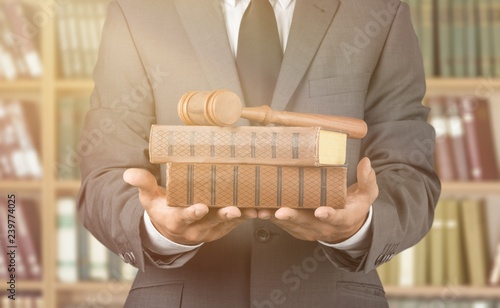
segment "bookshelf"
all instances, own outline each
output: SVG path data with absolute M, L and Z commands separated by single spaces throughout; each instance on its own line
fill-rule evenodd
M 61 307 L 86 301 L 104 306 L 120 305 L 115 303 L 123 303 L 130 287 L 130 282 L 87 282 L 65 283 L 59 282 L 57 278 L 57 236 L 57 198 L 65 196 L 76 196 L 81 183 L 76 180 L 59 180 L 56 171 L 58 140 L 57 119 L 59 98 L 65 95 L 69 96 L 88 97 L 93 89 L 93 80 L 86 78 L 67 79 L 60 77 L 59 71 L 56 17 L 46 18 L 46 23 L 39 27 L 38 40 L 44 71 L 41 78 L 33 80 L 0 81 L 0 98 L 25 98 L 36 99 L 39 106 L 41 149 L 40 155 L 44 174 L 42 180 L 0 180 L 0 190 L 1 194 L 12 193 L 22 196 L 31 196 L 39 200 L 41 226 L 43 275 L 41 281 L 20 281 L 17 286 L 19 292 L 40 292 L 45 307 Z M 386 286 L 387 298 L 439 298 L 451 290 L 456 298 L 500 299 L 500 287 L 444 286 L 400 287 L 396 286 Z M 443 78 L 431 77 L 427 79 L 428 94 L 471 93 L 477 91 L 481 93 L 484 88 L 500 93 L 500 78 Z M 479 195 L 500 194 L 500 180 L 487 182 L 443 182 L 443 195 Z M 496 125 L 495 130 L 497 150 L 500 144 L 500 128 Z M 47 0 L 56 8 L 62 4 L 55 0 Z M 34 0 L 23 0 L 35 7 L 39 4 Z M 500 151 L 497 151 L 497 158 L 500 163 Z M 7 0 L 0 0 L 1 5 Z M 497 100 L 494 104 L 500 104 Z

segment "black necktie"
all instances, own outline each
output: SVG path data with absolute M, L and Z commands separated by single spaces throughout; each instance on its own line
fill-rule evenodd
M 247 106 L 251 106 L 270 105 L 276 83 L 279 73 L 283 56 L 274 12 L 269 0 L 252 0 L 244 13 L 240 26 L 237 51 L 236 62 L 243 93 Z

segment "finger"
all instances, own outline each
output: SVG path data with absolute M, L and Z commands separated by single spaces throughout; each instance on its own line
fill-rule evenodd
M 211 217 L 207 217 L 206 224 L 208 228 L 213 228 L 213 227 L 235 219 L 241 217 L 241 211 L 235 206 L 229 206 L 222 208 L 218 209 L 209 216 Z
M 240 210 L 242 214 L 242 217 L 246 219 L 253 219 L 258 217 L 258 213 L 256 209 L 252 208 L 244 208 L 240 209 Z
M 372 203 L 378 194 L 378 187 L 376 179 L 376 174 L 371 165 L 370 158 L 364 157 L 359 163 L 357 167 L 357 187 L 359 191 L 368 195 Z
M 130 168 L 125 171 L 123 175 L 124 181 L 129 184 L 138 188 L 139 188 L 140 193 L 153 195 L 158 193 L 158 185 L 155 177 L 149 172 L 145 170 L 141 169 L 134 168 Z
M 294 223 L 299 219 L 299 215 L 298 211 L 287 207 L 284 207 L 277 210 L 274 215 L 275 218 L 282 221 L 288 221 Z
M 275 210 L 267 209 L 259 209 L 257 213 L 259 219 L 267 220 L 273 217 L 274 215 Z
M 198 203 L 185 208 L 179 208 L 180 210 L 178 213 L 180 222 L 181 221 L 187 225 L 193 224 L 193 223 L 198 221 L 204 217 L 208 212 L 209 214 L 209 209 L 206 205 Z

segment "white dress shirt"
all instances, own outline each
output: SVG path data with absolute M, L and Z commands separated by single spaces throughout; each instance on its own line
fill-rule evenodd
M 143 245 L 154 252 L 164 255 L 174 255 L 180 253 L 187 252 L 201 246 L 202 244 L 191 246 L 183 245 L 173 242 L 166 238 L 155 228 L 146 211 L 144 214 L 144 226 L 141 230 L 141 234 L 148 236 L 143 236 Z M 222 0 L 222 6 L 224 13 L 227 33 L 232 51 L 235 57 L 237 53 L 238 37 L 240 24 L 244 13 L 251 0 Z M 366 221 L 359 231 L 348 239 L 340 243 L 334 244 L 325 243 L 320 241 L 324 245 L 344 251 L 352 257 L 355 258 L 362 256 L 366 252 L 370 245 L 369 236 L 371 232 L 370 228 L 372 219 L 372 207 L 370 207 L 368 217 Z M 276 18 L 281 45 L 285 52 L 290 29 L 296 0 L 269 0 L 274 10 Z

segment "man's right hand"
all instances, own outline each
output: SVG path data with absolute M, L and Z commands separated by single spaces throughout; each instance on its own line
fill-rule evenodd
M 209 209 L 207 205 L 201 204 L 195 204 L 188 207 L 172 207 L 167 205 L 166 200 L 166 195 L 164 189 L 157 185 L 157 182 L 154 176 L 146 170 L 133 168 L 125 171 L 123 177 L 125 182 L 139 189 L 139 198 L 142 205 L 147 212 L 155 228 L 164 236 L 170 240 L 179 244 L 188 245 L 193 245 L 216 240 L 224 236 L 246 220 L 256 218 L 257 214 L 255 209 L 240 209 L 234 206 L 230 206 L 218 209 Z

